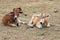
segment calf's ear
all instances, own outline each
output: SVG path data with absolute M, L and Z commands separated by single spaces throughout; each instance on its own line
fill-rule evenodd
M 49 17 L 49 15 L 46 16 Z
M 17 9 L 21 10 L 23 9 L 19 8 Z
M 13 8 L 13 13 L 15 10 L 15 8 Z

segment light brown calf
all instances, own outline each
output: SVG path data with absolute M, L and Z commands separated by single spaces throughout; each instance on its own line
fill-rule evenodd
M 49 22 L 50 16 L 47 14 L 41 14 L 41 13 L 37 15 L 36 14 L 32 16 L 32 17 L 28 25 L 32 27 L 37 26 L 35 27 L 42 28 L 43 24 L 44 25 L 47 27 L 51 26 L 50 25 Z

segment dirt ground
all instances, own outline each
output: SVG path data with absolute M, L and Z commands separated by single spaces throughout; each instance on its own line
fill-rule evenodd
M 60 40 L 60 0 L 32 0 L 34 1 L 30 0 L 16 0 L 18 1 L 14 0 L 0 0 L 0 40 Z M 1 20 L 2 18 L 5 14 L 10 12 L 10 10 L 11 12 L 13 8 L 17 8 L 15 7 L 21 7 L 23 9 L 24 13 L 25 13 L 29 16 L 24 16 L 20 14 L 19 18 L 21 18 L 19 19 L 28 23 L 31 18 L 32 15 L 35 14 L 43 13 L 47 13 L 51 15 L 50 24 L 51 22 L 51 27 L 49 28 L 45 28 L 39 29 L 35 27 L 36 28 L 32 28 L 26 29 L 27 25 L 22 24 L 21 26 L 17 27 L 11 27 L 3 25 Z

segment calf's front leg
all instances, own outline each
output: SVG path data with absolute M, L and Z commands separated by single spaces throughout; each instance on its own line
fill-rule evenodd
M 22 24 L 26 24 L 27 23 L 22 21 L 18 19 L 17 20 L 18 25 Z

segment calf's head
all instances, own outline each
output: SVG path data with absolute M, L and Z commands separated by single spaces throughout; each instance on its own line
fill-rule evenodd
M 13 9 L 14 15 L 15 20 L 19 15 L 20 14 L 24 14 L 26 16 L 28 15 L 23 13 L 23 12 L 21 8 L 15 8 Z
M 44 24 L 44 20 L 45 22 L 44 18 L 41 18 L 40 20 L 40 24 Z

